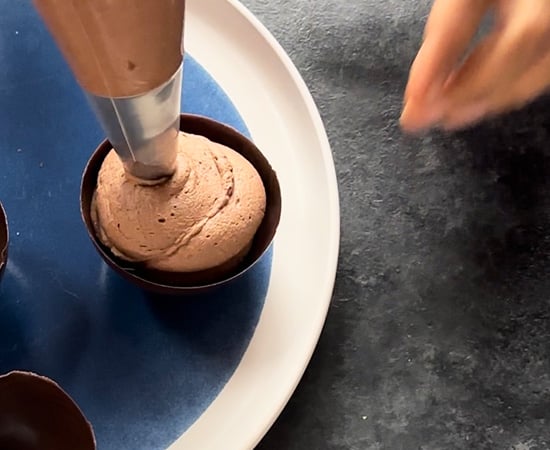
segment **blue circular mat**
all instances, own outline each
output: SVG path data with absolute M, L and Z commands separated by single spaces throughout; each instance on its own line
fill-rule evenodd
M 6 209 L 10 227 L 10 257 L 5 277 L 0 289 L 0 373 L 16 369 L 33 371 L 54 379 L 75 399 L 93 425 L 100 449 L 156 450 L 166 448 L 194 422 L 215 398 L 235 370 L 250 340 L 262 309 L 268 285 L 271 260 L 271 252 L 243 279 L 215 294 L 188 299 L 150 299 L 106 268 L 94 250 L 81 221 L 79 209 L 79 190 L 82 171 L 92 151 L 103 138 L 103 134 L 73 77 L 29 1 L 0 0 L 0 126 L 0 198 Z M 245 124 L 224 92 L 196 61 L 187 54 L 185 63 L 183 111 L 206 115 L 226 123 L 248 135 Z

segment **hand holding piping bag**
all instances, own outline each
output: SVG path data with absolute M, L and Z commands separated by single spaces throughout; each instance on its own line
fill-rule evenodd
M 404 99 L 404 107 L 400 121 L 403 129 L 409 132 L 416 132 L 432 128 L 459 129 L 498 114 L 520 108 L 550 89 L 550 0 L 436 0 L 427 22 L 423 43 L 411 68 Z M 465 54 L 484 17 L 490 13 L 494 15 L 492 30 L 469 52 Z

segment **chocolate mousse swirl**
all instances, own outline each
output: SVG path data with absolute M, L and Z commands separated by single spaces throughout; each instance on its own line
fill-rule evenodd
M 93 206 L 94 220 L 99 237 L 118 256 L 129 261 L 145 263 L 148 267 L 162 270 L 182 272 L 203 270 L 220 265 L 242 253 L 248 248 L 263 218 L 266 200 L 264 187 L 259 176 L 251 164 L 239 154 L 228 148 L 198 136 L 182 134 L 179 139 L 178 167 L 173 177 L 165 183 L 155 186 L 142 186 L 125 175 L 122 164 L 113 152 L 108 155 L 99 173 L 98 184 Z

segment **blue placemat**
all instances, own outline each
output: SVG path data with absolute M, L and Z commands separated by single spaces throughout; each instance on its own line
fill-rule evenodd
M 218 394 L 238 365 L 256 326 L 267 290 L 271 260 L 271 252 L 245 278 L 215 294 L 192 299 L 152 300 L 107 269 L 93 249 L 80 218 L 79 205 L 80 178 L 87 159 L 104 136 L 80 90 L 29 1 L 0 0 L 0 126 L 0 198 L 7 211 L 11 233 L 10 256 L 5 278 L 0 288 L 0 373 L 15 369 L 34 371 L 54 379 L 73 396 L 93 424 L 100 449 L 164 449 L 196 420 Z M 185 111 L 206 115 L 229 124 L 247 134 L 246 126 L 230 101 L 213 79 L 188 55 L 185 62 L 183 106 Z

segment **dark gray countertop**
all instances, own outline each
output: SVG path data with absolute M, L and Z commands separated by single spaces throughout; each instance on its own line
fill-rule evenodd
M 243 2 L 262 20 L 289 53 L 311 89 L 322 114 L 333 149 L 340 187 L 342 227 L 340 263 L 332 305 L 320 343 L 304 378 L 283 414 L 260 445 L 259 450 L 492 449 L 534 450 L 550 448 L 550 103 L 542 101 L 523 111 L 448 137 L 437 132 L 420 138 L 403 137 L 397 124 L 408 68 L 418 46 L 430 2 L 397 0 L 247 0 Z

